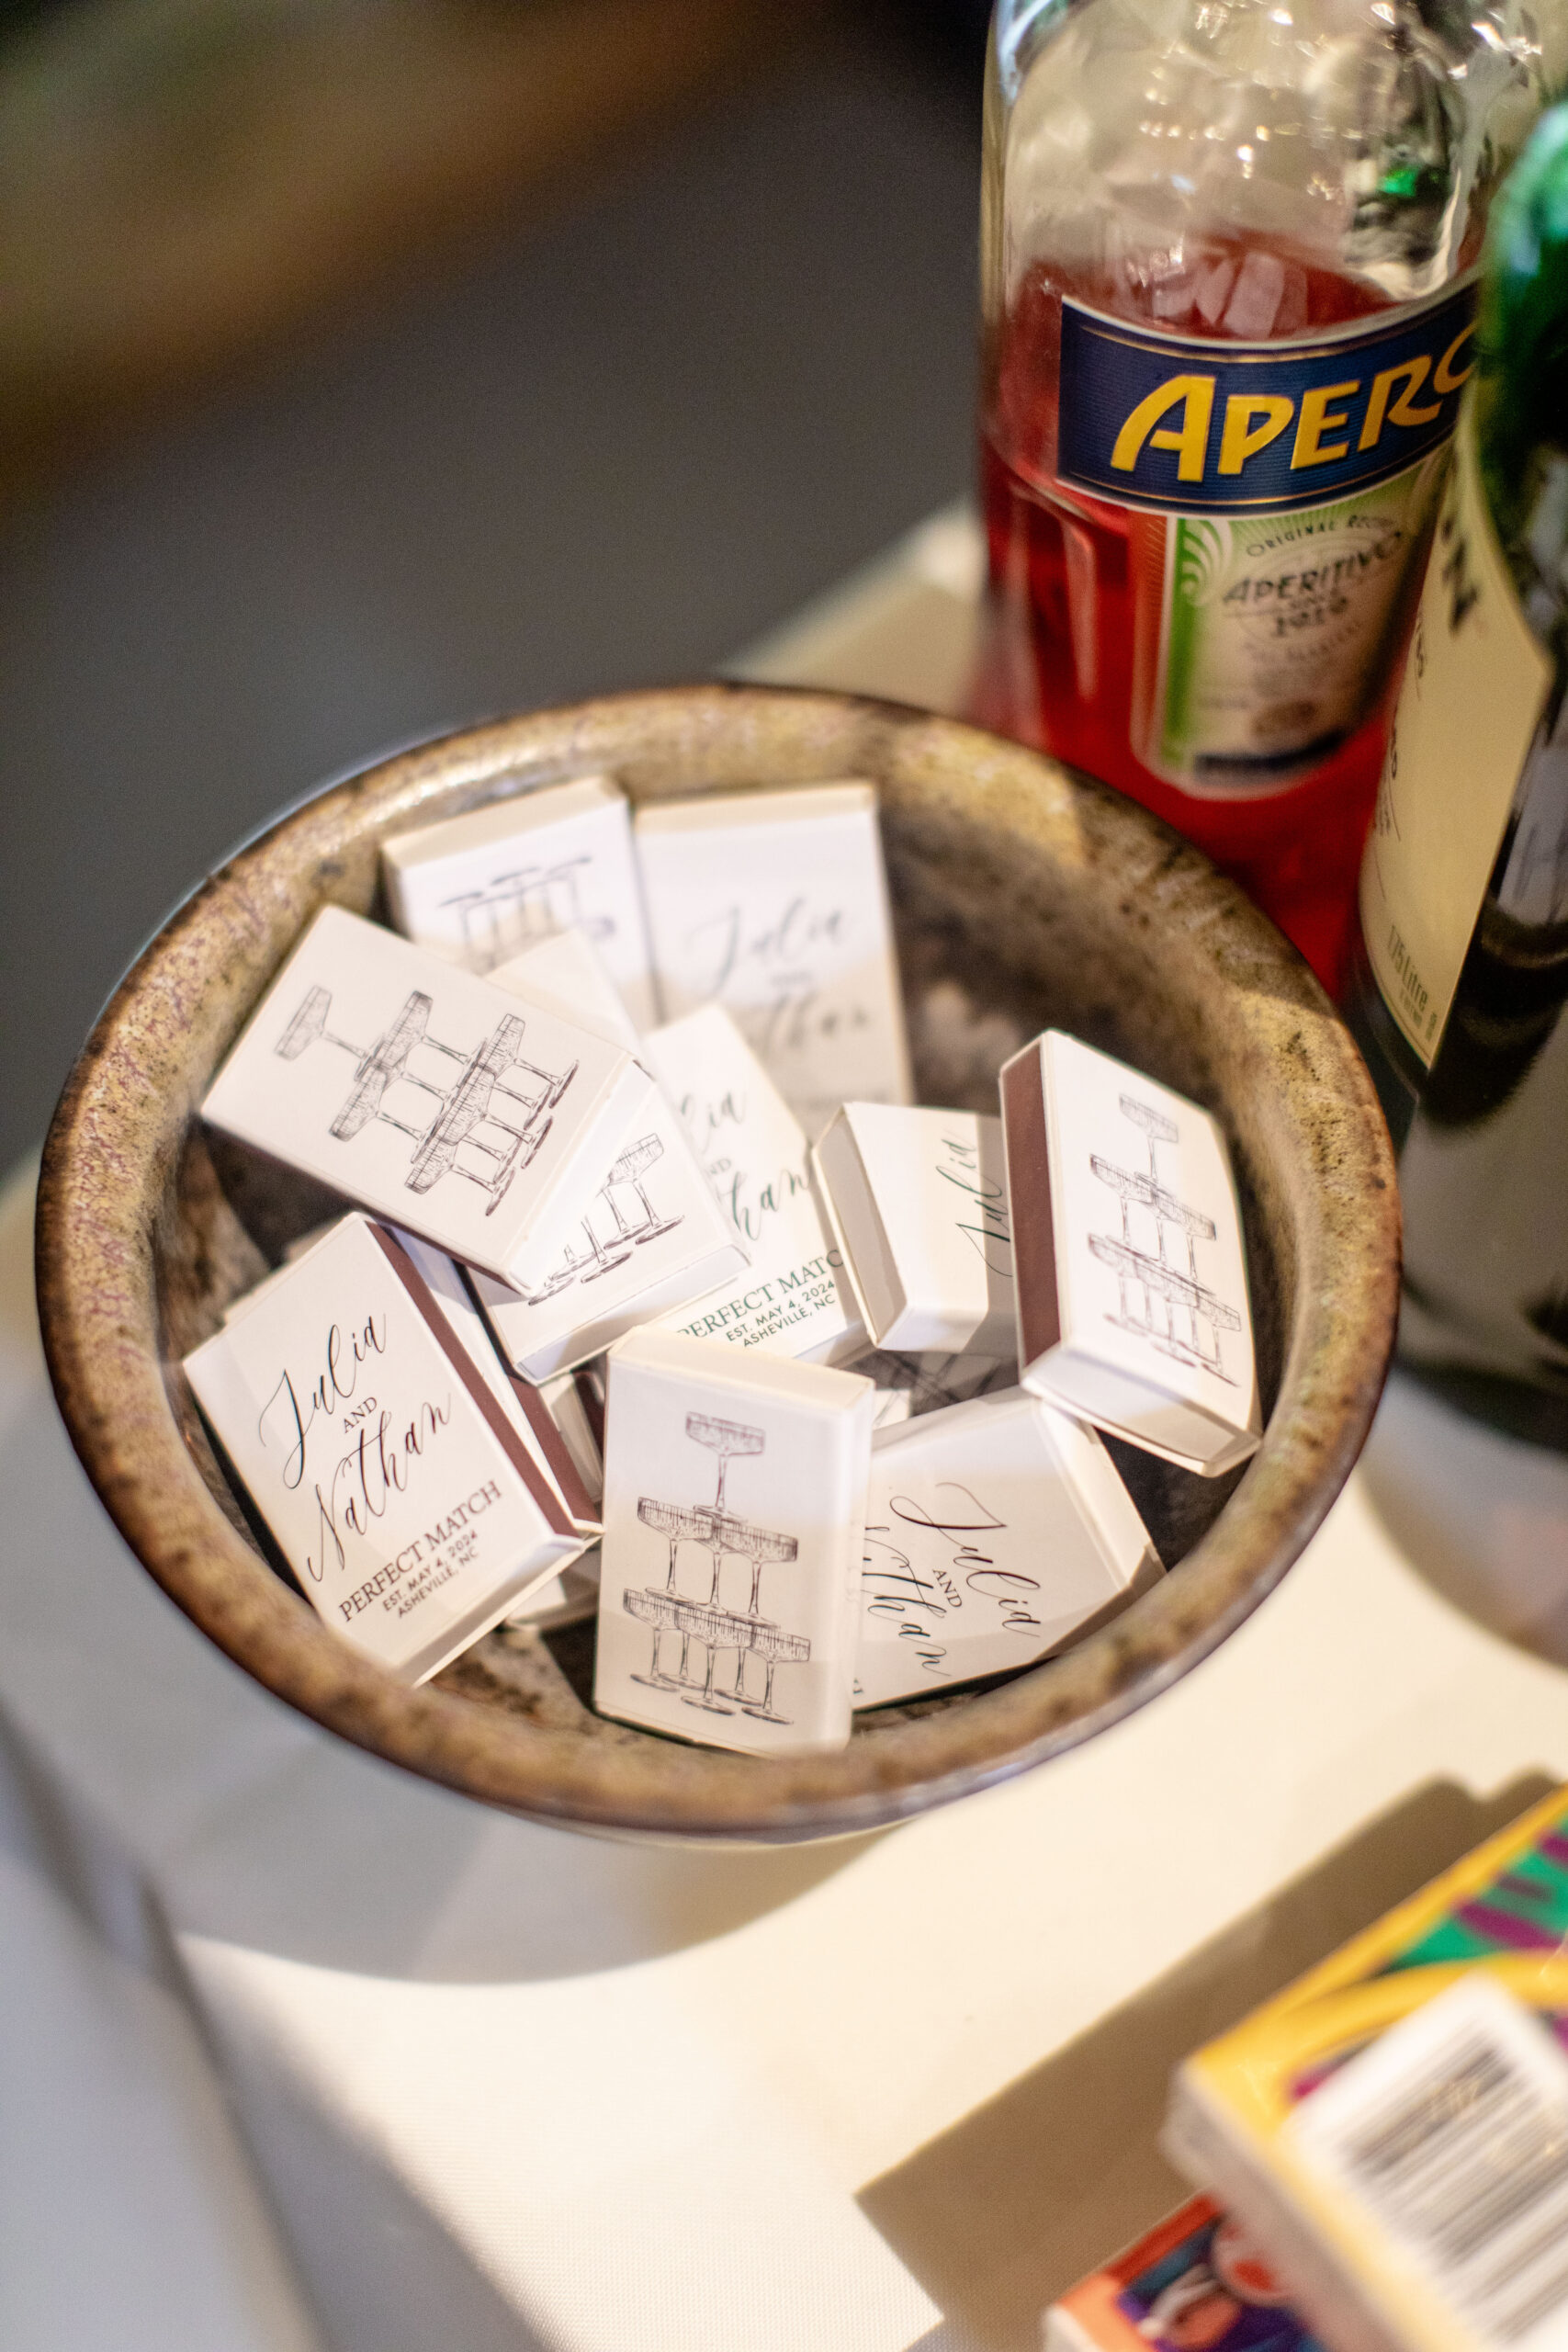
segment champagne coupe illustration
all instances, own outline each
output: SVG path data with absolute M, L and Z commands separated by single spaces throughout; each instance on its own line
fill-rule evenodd
M 736 1709 L 728 1696 L 714 1690 L 717 1656 L 720 1649 L 741 1646 L 749 1633 L 748 1622 L 714 1604 L 701 1604 L 683 1601 L 676 1603 L 676 1622 L 705 1644 L 706 1651 L 705 1679 L 700 1689 L 694 1687 L 683 1692 L 683 1703 L 714 1713 L 733 1714 Z
M 779 1661 L 808 1662 L 811 1645 L 807 1638 L 763 1621 L 750 1623 L 746 1645 L 739 1651 L 734 1693 L 745 1713 L 760 1720 L 784 1724 L 790 1720 L 773 1708 L 773 1685 L 776 1668 Z M 765 1658 L 765 1687 L 760 1701 L 747 1694 L 744 1679 L 746 1658 L 753 1651 Z
M 580 1221 L 587 1245 L 586 1250 L 580 1250 L 570 1242 L 564 1246 L 561 1257 L 545 1279 L 532 1288 L 518 1286 L 528 1306 L 540 1306 L 578 1282 L 585 1283 L 615 1271 L 632 1256 L 630 1244 L 609 1250 L 601 1243 L 589 1216 L 585 1215 Z
M 754 1619 L 758 1616 L 761 1577 L 763 1566 L 795 1561 L 798 1555 L 798 1538 L 771 1532 L 743 1521 L 735 1521 L 734 1541 L 728 1548 L 739 1551 L 750 1559 L 752 1577 L 749 1615 Z
M 741 1539 L 746 1530 L 747 1523 L 731 1514 L 715 1508 L 701 1507 L 704 1532 L 700 1540 L 709 1548 L 712 1560 L 712 1580 L 708 1601 L 710 1606 L 717 1606 L 723 1562 L 726 1555 L 744 1549 Z
M 730 1461 L 760 1455 L 767 1449 L 765 1430 L 716 1415 L 692 1411 L 685 1416 L 686 1435 L 717 1456 L 716 1495 L 712 1504 L 681 1506 L 644 1496 L 637 1503 L 637 1521 L 668 1543 L 666 1587 L 623 1593 L 626 1612 L 655 1631 L 649 1672 L 632 1678 L 658 1690 L 680 1690 L 683 1702 L 713 1713 L 733 1714 L 738 1707 L 757 1719 L 785 1725 L 793 1719 L 774 1708 L 774 1675 L 779 1662 L 809 1663 L 811 1641 L 759 1616 L 762 1569 L 798 1559 L 799 1537 L 757 1526 L 728 1507 L 727 1486 Z M 707 1600 L 693 1601 L 678 1593 L 678 1545 L 688 1539 L 709 1551 L 712 1566 Z M 721 1605 L 720 1587 L 724 1560 L 733 1552 L 751 1564 L 750 1600 L 745 1612 Z M 671 1677 L 660 1655 L 662 1634 L 678 1630 L 682 1643 L 677 1675 Z M 760 1699 L 747 1690 L 746 1662 L 753 1652 L 764 1657 L 766 1684 Z M 737 1653 L 732 1690 L 715 1689 L 718 1652 L 728 1648 Z M 704 1679 L 699 1686 L 688 1668 L 691 1641 L 702 1641 L 706 1654 Z
M 522 1290 L 529 1306 L 541 1305 L 574 1283 L 588 1283 L 626 1265 L 636 1247 L 675 1229 L 682 1221 L 682 1216 L 660 1217 L 639 1181 L 649 1166 L 663 1156 L 664 1145 L 658 1136 L 646 1136 L 626 1148 L 614 1163 L 596 1196 L 607 1208 L 615 1229 L 607 1241 L 602 1241 L 593 1223 L 593 1204 L 580 1221 L 587 1245 L 586 1253 L 568 1244 L 559 1261 L 536 1288 Z M 615 1193 L 619 1185 L 628 1185 L 637 1193 L 645 1214 L 641 1223 L 628 1226 Z
M 716 1452 L 719 1456 L 716 1494 L 715 1499 L 716 1509 L 722 1513 L 726 1505 L 726 1484 L 729 1459 L 761 1454 L 765 1449 L 765 1432 L 759 1429 L 703 1413 L 694 1412 L 686 1416 L 686 1434 L 696 1442 Z
M 673 1595 L 677 1589 L 677 1555 L 680 1542 L 687 1539 L 701 1540 L 705 1531 L 706 1514 L 700 1510 L 667 1503 L 644 1497 L 637 1504 L 637 1517 L 641 1522 L 666 1537 L 669 1547 L 669 1565 L 665 1591 Z
M 579 1279 L 581 1261 L 569 1244 L 565 1248 L 561 1258 L 544 1280 L 532 1287 L 525 1287 L 520 1283 L 518 1286 L 521 1295 L 528 1305 L 536 1306 L 545 1303 L 570 1285 Z
M 734 1693 L 748 1712 L 763 1713 L 769 1720 L 783 1720 L 771 1713 L 773 1671 L 778 1656 L 791 1653 L 763 1648 L 768 1634 L 782 1631 L 759 1616 L 760 1582 L 763 1566 L 796 1560 L 799 1539 L 742 1521 L 735 1524 L 732 1547 L 750 1559 L 752 1569 L 751 1592 L 747 1618 L 750 1638 L 738 1648 Z M 766 1689 L 760 1711 L 750 1700 L 744 1681 L 745 1662 L 750 1649 L 761 1649 L 768 1658 Z
M 1090 1254 L 1117 1272 L 1122 1309 L 1115 1320 L 1181 1362 L 1199 1364 L 1232 1385 L 1231 1376 L 1224 1372 L 1219 1351 L 1219 1332 L 1242 1329 L 1240 1313 L 1201 1283 L 1107 1236 L 1089 1236 Z M 1187 1309 L 1191 1340 L 1184 1340 L 1177 1335 L 1174 1311 L 1178 1306 Z M 1165 1329 L 1156 1329 L 1150 1301 L 1156 1296 L 1165 1303 Z M 1130 1284 L 1141 1290 L 1144 1302 L 1142 1315 L 1134 1313 L 1129 1296 Z M 1213 1353 L 1203 1350 L 1201 1335 L 1205 1326 L 1214 1333 Z
M 638 1139 L 621 1154 L 610 1170 L 601 1194 L 609 1204 L 620 1240 L 639 1244 L 658 1238 L 680 1224 L 681 1218 L 660 1218 L 640 1181 L 650 1166 L 664 1155 L 664 1144 L 657 1135 L 649 1135 Z M 637 1226 L 626 1226 L 615 1195 L 616 1186 L 627 1186 L 636 1193 L 644 1212 L 643 1221 Z
M 615 925 L 604 915 L 585 915 L 581 910 L 578 888 L 579 870 L 590 864 L 585 854 L 544 865 L 534 865 L 495 875 L 487 885 L 463 891 L 441 903 L 456 911 L 462 931 L 464 960 L 475 970 L 487 972 L 524 950 L 570 928 L 576 928 L 593 940 L 611 935 Z
M 653 1630 L 653 1645 L 649 1673 L 634 1675 L 633 1679 L 649 1687 L 665 1690 L 677 1690 L 688 1685 L 688 1659 L 691 1630 L 679 1624 L 678 1603 L 669 1590 L 662 1592 L 651 1589 L 625 1594 L 624 1606 L 629 1614 Z M 677 1676 L 671 1676 L 660 1665 L 660 1645 L 667 1631 L 681 1630 L 682 1645 Z
M 1122 1168 L 1096 1152 L 1089 1162 L 1093 1176 L 1119 1197 L 1122 1235 L 1091 1234 L 1089 1242 L 1091 1254 L 1117 1274 L 1119 1311 L 1107 1319 L 1149 1341 L 1163 1352 L 1234 1385 L 1223 1367 L 1221 1333 L 1243 1328 L 1240 1313 L 1200 1279 L 1197 1251 L 1198 1241 L 1216 1238 L 1216 1225 L 1207 1214 L 1180 1200 L 1160 1180 L 1157 1148 L 1179 1141 L 1179 1125 L 1161 1110 L 1124 1093 L 1119 1100 L 1120 1112 L 1145 1136 L 1148 1159 L 1147 1171 Z M 1139 1247 L 1131 1220 L 1134 1204 L 1154 1219 L 1156 1251 Z M 1167 1233 L 1171 1227 L 1185 1239 L 1188 1265 L 1184 1274 L 1167 1257 Z M 1178 1337 L 1177 1307 L 1186 1308 L 1189 1337 Z M 1164 1303 L 1163 1330 L 1156 1326 L 1154 1300 Z
M 660 1219 L 640 1181 L 649 1167 L 664 1154 L 664 1144 L 657 1135 L 644 1136 L 622 1152 L 609 1170 L 597 1196 L 608 1207 L 615 1230 L 608 1245 L 601 1244 L 589 1214 L 581 1221 L 596 1263 L 579 1278 L 588 1283 L 626 1262 L 635 1247 L 669 1232 L 682 1221 L 678 1217 Z M 618 1186 L 629 1186 L 637 1194 L 644 1213 L 641 1223 L 628 1226 L 616 1197 Z
M 616 1270 L 629 1260 L 633 1253 L 630 1242 L 612 1244 L 608 1250 L 600 1240 L 590 1217 L 586 1216 L 580 1221 L 589 1246 L 587 1258 L 578 1256 L 574 1251 L 569 1250 L 570 1275 L 581 1283 L 588 1283 Z
M 550 1130 L 550 1116 L 577 1073 L 575 1060 L 565 1071 L 548 1072 L 525 1057 L 521 1050 L 525 1023 L 520 1015 L 505 1015 L 479 1046 L 468 1054 L 428 1034 L 434 1000 L 423 990 L 411 991 L 390 1027 L 370 1047 L 362 1046 L 327 1029 L 333 996 L 324 986 L 310 987 L 273 1049 L 285 1061 L 295 1062 L 318 1042 L 349 1054 L 355 1065 L 350 1094 L 328 1129 L 334 1140 L 349 1142 L 373 1123 L 388 1125 L 409 1136 L 415 1145 L 405 1186 L 423 1195 L 450 1172 L 477 1184 L 490 1195 L 485 1215 L 492 1214 L 516 1174 L 533 1159 Z M 423 1125 L 412 1125 L 384 1106 L 389 1089 L 396 1083 L 409 1086 L 431 1098 L 436 1107 Z M 433 1083 L 412 1067 L 417 1050 L 430 1051 L 462 1067 L 448 1087 Z M 492 1163 L 482 1174 L 457 1163 L 458 1148 L 466 1148 Z M 505 1082 L 519 1069 L 537 1081 L 537 1090 L 525 1092 Z M 498 1098 L 517 1105 L 524 1118 L 518 1126 L 494 1107 Z M 486 1129 L 508 1139 L 503 1144 L 485 1140 Z
M 711 1507 L 673 1505 L 643 1497 L 637 1507 L 639 1521 L 665 1537 L 669 1547 L 669 1564 L 664 1592 L 649 1589 L 625 1597 L 628 1612 L 657 1627 L 649 1676 L 633 1678 L 664 1690 L 693 1687 L 688 1668 L 690 1644 L 694 1630 L 705 1641 L 705 1628 L 718 1612 L 714 1608 L 724 1546 L 715 1549 L 716 1522 L 728 1525 Z M 681 1598 L 677 1585 L 678 1551 L 681 1541 L 695 1541 L 714 1552 L 713 1590 L 705 1611 Z M 679 1630 L 682 1642 L 676 1677 L 671 1678 L 660 1665 L 660 1643 L 663 1630 Z M 710 1641 L 705 1681 L 710 1698 L 714 1666 L 713 1646 Z

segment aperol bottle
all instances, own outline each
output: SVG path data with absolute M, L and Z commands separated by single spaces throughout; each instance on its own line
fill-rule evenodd
M 1382 756 L 1386 713 L 1472 348 L 1475 261 L 1490 195 L 1561 75 L 1568 12 L 1537 15 L 1515 0 L 998 0 L 987 74 L 983 227 L 982 472 L 990 578 L 975 716 L 1118 786 L 1164 816 L 1245 883 L 1330 981 L 1337 977 Z

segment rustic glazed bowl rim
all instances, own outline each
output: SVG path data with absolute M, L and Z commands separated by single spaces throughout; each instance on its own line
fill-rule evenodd
M 110 999 L 70 1077 L 46 1145 L 39 1193 L 37 1255 L 40 1323 L 59 1408 L 87 1474 L 130 1549 L 175 1601 L 240 1666 L 288 1703 L 373 1753 L 502 1808 L 585 1829 L 712 1841 L 777 1842 L 863 1832 L 1009 1777 L 1076 1746 L 1145 1703 L 1219 1645 L 1279 1583 L 1321 1522 L 1360 1451 L 1386 1374 L 1398 1305 L 1398 1205 L 1387 1134 L 1356 1048 L 1300 958 L 1237 889 L 1145 811 L 1013 744 L 911 707 L 807 690 L 709 685 L 616 695 L 459 731 L 392 755 L 300 801 L 246 843 L 169 917 Z M 1278 1125 L 1307 1182 L 1292 1193 L 1295 1291 L 1278 1394 L 1263 1442 L 1226 1508 L 1179 1567 L 1121 1618 L 1060 1657 L 944 1710 L 897 1721 L 834 1755 L 760 1758 L 643 1739 L 626 1748 L 530 1724 L 437 1686 L 407 1690 L 339 1640 L 245 1543 L 209 1494 L 175 1419 L 162 1343 L 153 1247 L 156 1220 L 205 1078 L 179 1063 L 182 1024 L 205 985 L 218 919 L 276 928 L 303 859 L 316 858 L 316 901 L 333 895 L 333 846 L 422 823 L 459 787 L 471 806 L 515 778 L 517 788 L 595 768 L 631 770 L 639 752 L 674 736 L 733 744 L 737 782 L 747 777 L 749 739 L 850 729 L 901 774 L 969 774 L 991 790 L 1029 790 L 1091 827 L 1125 865 L 1129 910 L 1143 876 L 1157 876 L 1163 904 L 1227 997 L 1226 1021 L 1256 1028 L 1258 1083 L 1279 1091 Z M 1292 1085 L 1273 1067 L 1282 1048 L 1281 1003 L 1307 1047 L 1310 1081 Z

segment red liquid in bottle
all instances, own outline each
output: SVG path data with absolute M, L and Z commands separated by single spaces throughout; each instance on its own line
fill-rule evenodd
M 1094 499 L 1054 475 L 1063 296 L 1147 326 L 1223 341 L 1237 339 L 1194 310 L 1178 320 L 1155 315 L 1153 282 L 1068 279 L 1036 267 L 1027 277 L 987 352 L 981 461 L 989 563 L 987 639 L 972 706 L 976 718 L 1122 790 L 1168 821 L 1240 882 L 1311 961 L 1326 986 L 1336 985 L 1382 761 L 1387 722 L 1386 694 L 1359 726 L 1278 788 L 1253 797 L 1203 797 L 1159 776 L 1136 755 L 1137 718 L 1153 691 L 1150 615 L 1156 628 L 1164 560 L 1164 518 Z M 1281 337 L 1341 325 L 1393 307 L 1380 288 L 1280 255 L 1286 280 L 1272 332 Z M 1221 288 L 1233 283 L 1247 248 L 1211 241 L 1195 267 Z

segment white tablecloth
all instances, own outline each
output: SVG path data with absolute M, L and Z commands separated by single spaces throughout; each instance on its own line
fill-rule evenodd
M 1153 2142 L 1170 2066 L 1183 2051 L 1568 1772 L 1568 1675 L 1453 1605 L 1551 1646 L 1568 1628 L 1568 1471 L 1396 1391 L 1352 1485 L 1287 1583 L 1217 1655 L 1132 1721 L 1039 1773 L 882 1837 L 785 1853 L 694 1854 L 587 1839 L 498 1817 L 342 1747 L 253 1687 L 175 1612 L 114 1536 L 71 1456 L 41 1374 L 28 1275 L 28 1175 L 0 1199 L 0 1715 L 8 1742 L 0 1826 L 0 2340 L 36 2352 L 1022 2352 L 1043 2301 L 1175 2196 Z

